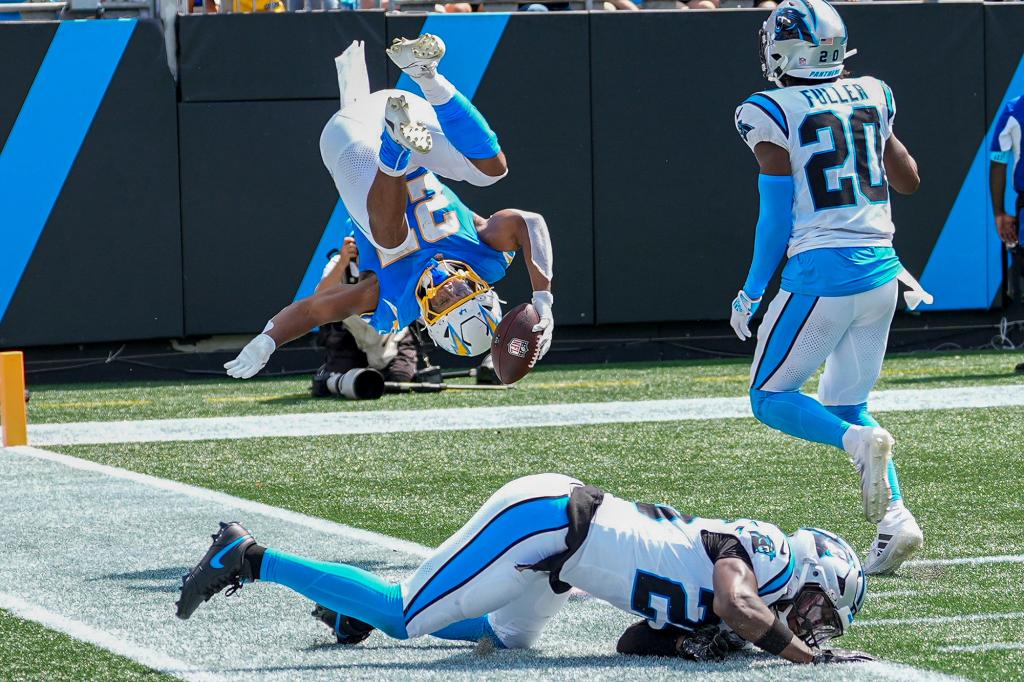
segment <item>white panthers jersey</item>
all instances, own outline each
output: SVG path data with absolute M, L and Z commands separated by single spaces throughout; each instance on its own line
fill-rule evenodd
M 886 83 L 873 77 L 844 78 L 819 85 L 800 85 L 756 93 L 740 104 L 735 113 L 736 128 L 751 150 L 760 142 L 773 143 L 789 151 L 794 183 L 793 226 L 788 248 L 788 257 L 811 249 L 868 246 L 891 246 L 894 228 L 891 217 L 888 185 L 882 161 L 886 142 L 891 135 L 895 112 L 892 94 Z
M 667 506 L 628 502 L 606 493 L 591 523 L 585 542 L 561 569 L 560 579 L 619 608 L 645 617 L 657 628 L 670 624 L 689 629 L 720 622 L 713 610 L 713 564 L 702 539 L 702 532 L 730 535 L 739 539 L 752 563 L 761 597 L 770 605 L 784 595 L 795 574 L 795 563 L 786 535 L 776 526 L 769 523 L 744 519 L 728 521 L 686 516 Z

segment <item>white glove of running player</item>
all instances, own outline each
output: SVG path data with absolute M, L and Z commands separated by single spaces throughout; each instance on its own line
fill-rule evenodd
M 265 365 L 276 348 L 276 343 L 269 335 L 262 333 L 247 344 L 235 359 L 224 364 L 228 375 L 235 378 L 246 379 L 250 378 L 259 372 Z
M 756 311 L 761 301 L 761 297 L 753 301 L 744 291 L 740 290 L 731 305 L 731 316 L 730 323 L 736 334 L 741 341 L 744 341 L 752 336 L 749 326 L 749 321 L 751 317 Z
M 532 332 L 542 332 L 537 353 L 530 366 L 533 367 L 539 360 L 545 356 L 549 349 L 552 341 L 554 324 L 552 315 L 553 295 L 548 291 L 534 291 L 531 303 L 540 316 L 540 321 L 533 327 Z

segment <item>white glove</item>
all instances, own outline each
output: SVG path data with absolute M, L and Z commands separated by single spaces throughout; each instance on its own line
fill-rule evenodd
M 276 348 L 276 342 L 265 333 L 261 333 L 247 344 L 235 359 L 224 364 L 227 374 L 232 377 L 246 379 L 250 378 L 259 372 L 265 365 Z
M 531 369 L 548 351 L 552 341 L 554 324 L 552 315 L 553 295 L 548 291 L 535 291 L 531 303 L 540 316 L 540 321 L 533 327 L 532 332 L 542 332 L 537 353 L 530 365 Z
M 761 302 L 761 298 L 754 300 L 750 299 L 744 291 L 740 290 L 737 296 L 733 301 L 731 307 L 731 316 L 730 323 L 736 334 L 741 341 L 744 341 L 752 336 L 749 326 L 749 321 Z

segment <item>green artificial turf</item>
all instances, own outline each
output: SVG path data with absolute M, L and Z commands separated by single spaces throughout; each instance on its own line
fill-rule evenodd
M 713 421 L 435 433 L 64 447 L 61 452 L 205 487 L 431 545 L 438 544 L 465 521 L 493 490 L 514 477 L 550 470 L 571 474 L 628 499 L 670 503 L 683 512 L 712 517 L 756 517 L 776 522 L 788 531 L 808 523 L 837 531 L 863 552 L 875 531 L 861 516 L 857 476 L 840 451 L 790 438 L 746 418 Z M 1020 553 L 1019 525 L 1024 515 L 1024 479 L 1011 473 L 1019 467 L 1020 439 L 1007 437 L 1008 424 L 1020 423 L 1018 408 L 884 414 L 883 422 L 898 438 L 897 460 L 907 501 L 926 533 L 925 559 Z M 922 567 L 871 581 L 871 592 L 914 591 L 896 598 L 869 598 L 862 620 L 1024 611 L 1021 564 L 996 564 L 980 566 Z M 989 641 L 1021 641 L 1017 620 L 855 629 L 843 645 L 863 647 L 889 659 L 981 679 L 1009 679 L 1022 652 L 941 653 L 938 646 Z M 287 550 L 287 538 L 259 537 L 261 541 Z
M 309 397 L 309 378 L 259 378 L 247 381 L 227 379 L 184 379 L 176 381 L 30 386 L 32 397 L 29 406 L 29 423 L 127 420 L 336 411 L 422 409 L 434 407 L 489 406 L 677 398 L 737 396 L 745 394 L 748 380 L 749 359 L 703 361 L 699 360 L 586 366 L 541 366 L 510 391 L 448 391 L 442 394 L 388 395 L 378 401 L 357 402 Z M 1024 383 L 1024 375 L 1013 374 L 1014 365 L 1022 360 L 1020 353 L 980 352 L 913 354 L 887 358 L 877 389 L 931 388 L 988 384 Z M 805 389 L 816 389 L 816 378 Z M 465 385 L 471 380 L 452 380 Z
M 20 619 L 0 609 L 0 679 L 15 682 L 25 680 L 101 680 L 109 682 L 144 680 L 160 681 L 174 679 L 151 670 L 128 659 L 46 628 L 33 622 Z

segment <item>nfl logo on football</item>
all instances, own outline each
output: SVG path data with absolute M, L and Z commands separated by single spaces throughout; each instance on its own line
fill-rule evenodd
M 507 348 L 509 353 L 517 357 L 524 358 L 526 357 L 529 347 L 528 341 L 518 338 L 513 338 L 509 343 Z

